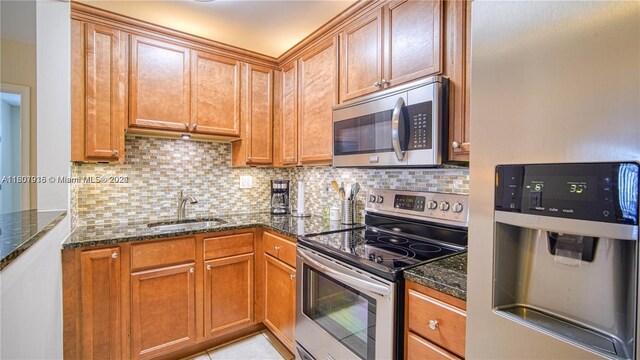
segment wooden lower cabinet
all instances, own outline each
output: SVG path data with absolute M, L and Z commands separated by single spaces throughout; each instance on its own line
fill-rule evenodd
M 254 305 L 254 254 L 250 253 L 211 260 L 205 262 L 205 289 L 204 293 L 205 317 L 205 337 L 213 337 L 233 329 L 253 324 Z
M 435 359 L 461 359 L 465 356 L 466 311 L 466 302 L 407 280 L 405 295 L 405 359 L 409 360 L 414 359 L 426 360 Z
M 133 273 L 131 277 L 131 337 L 134 359 L 146 359 L 175 350 L 194 343 L 196 336 L 195 298 L 195 264 L 185 264 Z
M 295 312 L 296 277 L 296 269 L 269 255 L 265 255 L 265 325 L 294 353 Z

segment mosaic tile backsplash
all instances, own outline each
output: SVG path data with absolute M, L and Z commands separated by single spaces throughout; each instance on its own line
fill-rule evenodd
M 185 193 L 198 199 L 198 204 L 187 204 L 187 216 L 200 216 L 227 213 L 268 211 L 270 204 L 270 179 L 291 179 L 291 204 L 295 207 L 297 196 L 297 181 L 303 181 L 305 185 L 305 211 L 313 214 L 322 215 L 324 209 L 339 204 L 337 193 L 329 186 L 332 179 L 350 185 L 357 180 L 362 188 L 358 196 L 360 221 L 363 213 L 363 204 L 367 188 L 375 187 L 406 190 L 469 193 L 468 169 L 400 169 L 386 170 L 364 169 L 338 169 L 327 167 L 293 168 L 231 168 L 231 144 L 227 143 L 192 141 L 127 135 L 125 144 L 126 159 L 124 164 L 73 164 L 72 177 L 81 180 L 71 184 L 72 199 L 71 208 L 73 226 L 128 221 L 148 221 L 175 217 L 179 190 L 184 189 Z M 253 187 L 249 189 L 239 189 L 240 178 L 243 174 L 253 177 Z M 108 180 L 118 180 L 122 182 L 84 182 L 97 177 Z

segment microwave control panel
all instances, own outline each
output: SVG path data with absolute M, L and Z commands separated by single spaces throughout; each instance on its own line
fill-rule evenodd
M 432 101 L 425 102 L 406 106 L 406 114 L 408 118 L 409 128 L 410 129 L 409 134 L 408 149 L 413 150 L 432 149 L 433 124 L 432 123 Z

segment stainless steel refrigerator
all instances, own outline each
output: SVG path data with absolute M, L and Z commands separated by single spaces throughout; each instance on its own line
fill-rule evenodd
M 606 1 L 598 2 L 576 1 L 478 1 L 472 4 L 471 59 L 471 126 L 470 201 L 467 324 L 467 359 L 580 359 L 604 356 L 502 316 L 495 311 L 493 302 L 495 247 L 494 197 L 496 165 L 503 164 L 569 163 L 625 161 L 640 162 L 640 1 Z M 594 279 L 593 288 L 598 289 L 601 280 Z

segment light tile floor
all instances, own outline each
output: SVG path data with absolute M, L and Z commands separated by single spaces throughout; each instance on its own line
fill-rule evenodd
M 254 335 L 199 353 L 183 360 L 291 360 L 295 358 L 284 346 L 277 342 L 274 336 L 266 330 Z

